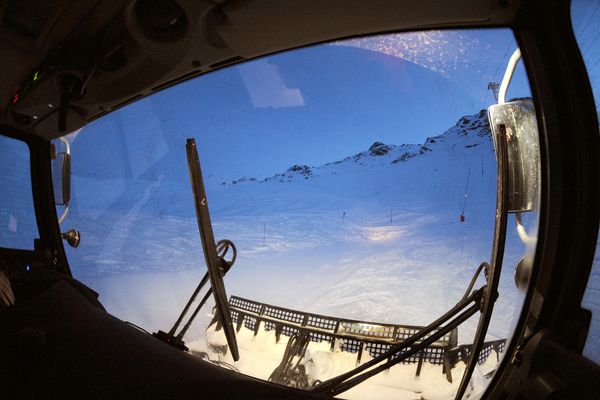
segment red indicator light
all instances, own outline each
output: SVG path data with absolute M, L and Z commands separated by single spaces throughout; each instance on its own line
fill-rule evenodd
M 12 103 L 15 104 L 18 102 L 20 97 L 19 98 L 19 93 L 15 93 L 13 96 Z

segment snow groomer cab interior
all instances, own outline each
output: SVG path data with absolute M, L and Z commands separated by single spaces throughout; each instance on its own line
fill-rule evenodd
M 596 254 L 600 213 L 600 138 L 597 101 L 600 90 L 600 4 L 584 0 L 328 1 L 222 0 L 1 0 L 0 9 L 0 398 L 5 399 L 205 399 L 479 399 L 591 399 L 600 397 L 600 260 Z

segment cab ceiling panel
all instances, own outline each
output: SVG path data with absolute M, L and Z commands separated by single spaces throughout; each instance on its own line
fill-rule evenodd
M 400 30 L 425 29 L 429 27 L 499 25 L 511 24 L 516 8 L 516 1 L 490 1 L 474 0 L 452 1 L 445 0 L 405 1 L 392 0 L 382 1 L 364 1 L 358 0 L 336 1 L 296 1 L 262 0 L 260 1 L 241 1 L 229 3 L 224 7 L 227 22 L 219 26 L 219 32 L 229 46 L 245 57 L 254 57 L 258 52 L 267 53 L 298 46 L 321 42 L 337 38 Z
M 0 102 L 0 122 L 28 131 L 48 139 L 57 137 L 82 127 L 88 122 L 137 99 L 191 77 L 243 60 L 299 46 L 358 35 L 421 28 L 460 26 L 497 26 L 510 24 L 515 14 L 518 2 L 509 0 L 413 1 L 379 0 L 373 1 L 353 0 L 307 1 L 257 0 L 223 1 L 171 0 L 100 1 L 34 0 L 10 0 L 0 4 L 1 21 L 0 32 Z
M 34 132 L 32 124 L 24 122 L 32 120 L 32 116 L 25 118 L 11 112 L 10 107 L 15 98 L 20 101 L 19 95 L 28 78 L 32 77 L 43 61 L 51 58 L 55 59 L 64 56 L 65 44 L 72 42 L 74 38 L 85 30 L 92 32 L 99 30 L 117 13 L 123 8 L 125 1 L 102 2 L 95 0 L 0 0 L 0 122 Z M 43 97 L 51 97 L 53 93 L 45 93 Z

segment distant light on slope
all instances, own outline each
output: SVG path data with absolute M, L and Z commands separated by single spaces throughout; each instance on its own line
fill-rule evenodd
M 393 226 L 382 226 L 378 227 L 367 227 L 363 228 L 362 233 L 362 237 L 369 241 L 386 241 L 399 238 L 399 237 L 403 236 L 406 230 Z

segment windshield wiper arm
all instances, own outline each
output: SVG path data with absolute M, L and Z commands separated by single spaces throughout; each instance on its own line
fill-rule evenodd
M 427 347 L 445 335 L 480 310 L 480 304 L 487 286 L 485 286 L 461 298 L 457 304 L 440 317 L 408 338 L 397 344 L 393 345 L 385 352 L 352 370 L 316 385 L 310 391 L 325 395 L 334 396 L 344 392 L 373 376 L 403 361 Z M 482 263 L 473 278 L 467 292 L 471 289 L 478 275 L 487 263 Z M 386 363 L 376 366 L 376 365 L 389 358 Z M 446 326 L 440 326 L 450 320 Z
M 438 330 L 430 336 L 406 350 L 403 350 L 409 345 L 403 344 L 398 346 L 403 347 L 396 352 L 405 351 L 394 356 L 389 351 L 377 357 L 378 362 L 383 361 L 379 358 L 393 357 L 386 362 L 359 375 L 356 375 L 344 381 L 335 384 L 320 390 L 313 390 L 314 391 L 326 395 L 335 396 L 346 391 L 379 373 L 390 368 L 395 365 L 404 361 L 410 357 L 420 352 L 450 332 L 464 322 L 473 315 L 479 311 L 480 307 L 479 301 L 458 315 L 457 318 Z M 315 387 L 319 389 L 321 385 Z
M 205 189 L 202 176 L 196 143 L 194 139 L 190 137 L 186 144 L 187 160 L 195 206 L 198 227 L 201 238 L 202 245 L 210 282 L 216 307 L 216 316 L 218 320 L 223 328 L 232 357 L 235 361 L 239 360 L 239 352 L 235 332 L 231 318 L 228 299 L 223 281 L 224 271 L 221 270 L 217 249 L 209 213 Z
M 212 288 L 208 289 L 205 295 L 196 307 L 194 311 L 182 329 L 177 334 L 177 330 L 192 304 L 194 302 L 200 291 L 209 280 L 208 271 L 203 277 L 168 334 L 173 340 L 173 342 L 183 345 L 183 338 L 185 334 L 201 309 L 213 292 Z M 237 249 L 232 241 L 224 239 L 217 242 L 217 249 L 220 273 L 224 276 L 234 264 L 237 254 Z M 225 260 L 225 256 L 229 249 L 232 249 L 233 254 L 230 261 Z
M 440 332 L 459 325 L 479 310 L 481 313 L 477 329 L 465 370 L 455 396 L 456 400 L 461 399 L 465 392 L 474 370 L 489 326 L 495 302 L 498 296 L 498 289 L 505 244 L 508 209 L 508 187 L 509 171 L 507 148 L 507 133 L 504 126 L 500 126 L 496 134 L 498 174 L 497 183 L 497 194 L 496 215 L 491 260 L 491 265 L 482 262 L 475 274 L 465 295 L 454 307 L 441 317 L 409 338 L 398 344 L 393 346 L 386 352 L 366 363 L 348 372 L 314 386 L 311 391 L 323 394 L 334 396 L 347 390 L 376 374 L 404 360 L 434 342 L 433 337 L 441 338 Z M 459 313 L 471 301 L 476 301 L 475 305 L 464 311 L 450 323 L 419 343 L 414 343 L 445 322 Z M 485 270 L 487 285 L 467 297 L 481 270 Z M 410 349 L 391 359 L 387 362 L 359 375 L 358 374 L 392 356 L 400 352 L 411 344 L 415 344 Z

